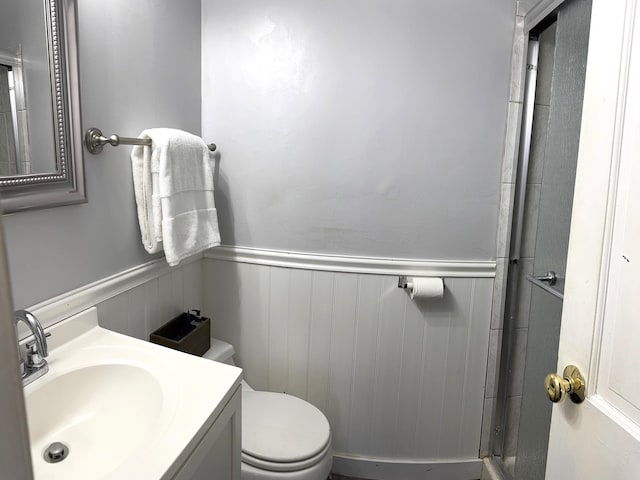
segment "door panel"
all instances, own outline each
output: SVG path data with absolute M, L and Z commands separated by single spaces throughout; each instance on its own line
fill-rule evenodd
M 611 249 L 609 253 L 609 272 L 607 284 L 602 337 L 602 347 L 598 372 L 597 393 L 636 423 L 640 425 L 640 377 L 636 370 L 640 362 L 640 332 L 635 297 L 640 291 L 640 201 L 640 161 L 640 145 L 634 132 L 640 132 L 640 90 L 634 86 L 639 82 L 640 53 L 635 49 L 632 53 L 632 62 L 630 71 L 626 113 L 624 119 L 622 149 L 612 227 Z
M 640 364 L 640 323 L 637 318 L 640 269 L 640 221 L 637 217 L 640 206 L 640 169 L 637 165 L 640 146 L 640 44 L 635 0 L 617 1 L 594 0 L 593 7 L 580 147 L 571 228 L 564 307 L 557 368 L 560 373 L 567 364 L 575 364 L 586 374 L 587 398 L 584 403 L 577 405 L 567 401 L 553 408 L 546 479 L 618 479 L 637 478 L 640 467 L 640 434 L 638 408 L 640 404 L 640 385 L 635 367 Z

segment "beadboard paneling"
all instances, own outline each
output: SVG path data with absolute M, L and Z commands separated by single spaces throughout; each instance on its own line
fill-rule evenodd
M 169 267 L 162 257 L 120 272 L 26 308 L 35 314 L 45 328 L 89 308 L 105 303 L 105 314 L 100 320 L 101 324 L 108 323 L 107 328 L 119 324 L 124 333 L 135 336 L 134 332 L 130 332 L 123 317 L 116 318 L 116 312 L 107 314 L 107 308 L 120 309 L 125 312 L 127 318 L 142 318 L 128 309 L 135 309 L 144 303 L 146 310 L 144 316 L 159 325 L 168 319 L 162 316 L 189 308 L 198 308 L 202 303 L 202 269 L 201 256 L 193 256 L 177 267 Z M 19 324 L 18 337 L 22 339 L 31 334 L 25 324 Z M 149 305 L 145 302 L 156 302 Z M 157 311 L 149 310 L 158 307 Z
M 149 340 L 149 334 L 163 324 L 184 311 L 195 308 L 201 308 L 202 302 L 202 261 L 196 261 L 183 266 L 174 268 L 131 289 L 118 294 L 96 304 L 100 325 L 110 330 L 144 340 Z
M 412 460 L 477 458 L 480 440 L 489 335 L 493 278 L 447 278 L 444 299 L 418 303 L 411 301 L 405 290 L 397 289 L 397 276 L 322 271 L 249 264 L 204 258 L 204 310 L 213 317 L 213 333 L 235 345 L 237 351 L 236 360 L 245 370 L 245 378 L 256 389 L 287 392 L 310 401 L 326 414 L 332 426 L 335 453 L 362 457 Z

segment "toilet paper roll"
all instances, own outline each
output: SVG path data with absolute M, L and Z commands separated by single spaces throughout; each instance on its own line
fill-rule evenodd
M 419 299 L 442 298 L 444 291 L 444 286 L 442 278 L 413 278 L 408 285 L 410 292 L 410 299 Z

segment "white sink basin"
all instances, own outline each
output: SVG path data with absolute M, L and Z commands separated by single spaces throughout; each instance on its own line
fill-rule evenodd
M 54 441 L 63 442 L 70 450 L 67 465 L 50 465 L 49 470 L 64 470 L 67 477 L 80 477 L 87 464 L 102 472 L 113 470 L 115 465 L 114 458 L 122 460 L 137 452 L 147 439 L 157 434 L 158 426 L 155 420 L 161 416 L 163 403 L 163 391 L 157 378 L 142 368 L 126 365 L 105 364 L 80 368 L 58 376 L 47 382 L 27 396 L 27 407 L 29 414 L 30 438 L 33 446 L 32 455 L 42 457 L 44 450 Z M 135 428 L 117 428 L 135 424 Z M 37 463 L 42 458 L 34 458 Z
M 105 330 L 97 326 L 97 315 L 94 308 L 50 328 L 49 372 L 26 387 L 25 392 L 34 475 L 36 479 L 166 479 L 171 478 L 211 425 L 239 384 L 241 369 L 184 354 Z M 68 456 L 58 464 L 44 461 L 44 452 L 54 442 L 61 442 L 69 448 Z

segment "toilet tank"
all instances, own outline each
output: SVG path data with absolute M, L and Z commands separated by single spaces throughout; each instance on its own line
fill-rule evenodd
M 230 344 L 221 340 L 211 337 L 211 347 L 208 351 L 204 353 L 203 358 L 220 362 L 232 365 L 234 364 L 232 358 L 235 352 L 234 347 Z

